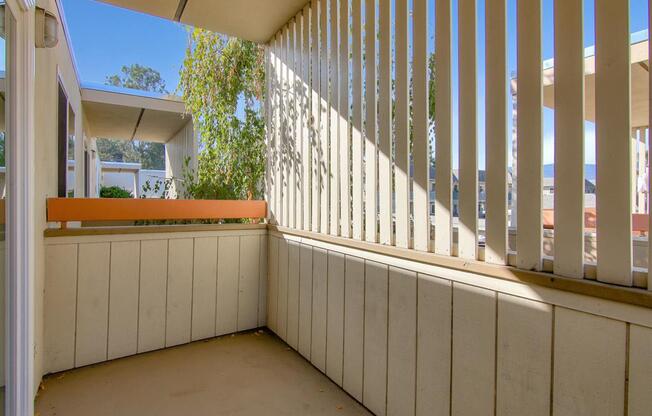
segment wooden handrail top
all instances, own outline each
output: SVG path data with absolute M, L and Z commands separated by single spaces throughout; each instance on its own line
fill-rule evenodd
M 262 200 L 183 200 L 161 199 L 119 199 L 97 198 L 47 198 L 47 222 L 92 221 L 166 220 L 226 219 L 253 218 L 266 218 L 266 202 Z

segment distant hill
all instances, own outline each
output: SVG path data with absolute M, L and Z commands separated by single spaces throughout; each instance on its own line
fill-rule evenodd
M 596 176 L 596 164 L 585 164 L 585 179 L 590 180 L 595 180 Z M 554 178 L 554 164 L 545 164 L 543 172 L 544 174 L 544 178 Z

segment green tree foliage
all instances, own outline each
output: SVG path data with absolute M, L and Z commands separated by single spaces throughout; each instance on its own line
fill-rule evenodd
M 144 169 L 165 169 L 165 144 L 139 141 L 128 141 L 104 138 L 97 140 L 98 149 L 100 160 L 106 161 L 140 163 Z M 114 86 L 134 89 L 159 93 L 167 93 L 166 85 L 159 72 L 152 68 L 135 64 L 128 66 L 123 66 L 119 75 L 106 76 L 106 84 Z
M 112 186 L 108 187 L 104 186 L 100 188 L 100 198 L 133 198 L 133 194 L 129 191 L 125 189 L 118 186 Z
M 161 93 L 167 93 L 166 84 L 157 70 L 137 64 L 133 64 L 129 66 L 122 66 L 121 70 L 121 74 L 112 75 L 106 77 L 105 84 L 114 86 Z
M 190 41 L 180 75 L 180 89 L 188 112 L 192 113 L 194 126 L 201 138 L 197 170 L 186 169 L 184 188 L 189 197 L 201 199 L 247 199 L 260 197 L 265 162 L 264 141 L 264 122 L 261 103 L 265 94 L 264 52 L 263 48 L 251 42 L 228 37 L 200 29 L 194 29 L 189 33 Z

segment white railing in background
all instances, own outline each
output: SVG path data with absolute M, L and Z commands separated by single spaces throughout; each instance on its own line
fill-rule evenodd
M 281 226 L 439 254 L 538 271 L 551 269 L 545 266 L 542 209 L 543 149 L 542 10 L 540 2 L 517 0 L 516 28 L 518 88 L 514 97 L 508 96 L 507 0 L 485 1 L 485 45 L 478 45 L 478 1 L 460 1 L 456 17 L 450 0 L 312 0 L 270 42 L 267 49 L 268 80 L 267 127 L 270 153 L 267 188 L 271 222 Z M 647 163 L 647 150 L 632 153 L 630 93 L 630 33 L 628 1 L 595 0 L 595 90 L 597 159 L 597 281 L 633 287 L 632 232 L 632 202 L 646 207 L 647 195 L 639 196 L 632 184 L 635 171 L 640 176 Z M 555 197 L 554 274 L 572 278 L 586 278 L 584 235 L 584 150 L 585 86 L 583 23 L 585 13 L 582 0 L 555 1 L 555 28 Z M 486 193 L 487 208 L 485 250 L 479 250 L 482 232 L 478 219 L 478 49 L 486 49 Z M 516 252 L 510 254 L 508 214 L 508 144 L 515 133 L 514 190 L 519 192 L 511 213 L 517 222 Z M 459 220 L 456 243 L 453 238 L 453 113 L 459 113 Z M 436 93 L 434 156 L 431 151 L 432 116 L 429 112 L 429 41 L 436 51 L 435 73 Z M 459 109 L 452 109 L 454 47 L 459 57 Z M 430 220 L 430 163 L 435 162 L 435 214 Z M 512 97 L 516 102 L 516 133 L 509 132 L 508 116 Z M 458 44 L 453 44 L 453 28 L 458 28 Z

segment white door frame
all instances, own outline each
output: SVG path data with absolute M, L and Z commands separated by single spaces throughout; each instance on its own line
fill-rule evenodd
M 5 415 L 10 416 L 32 415 L 34 411 L 34 260 L 34 101 L 35 76 L 34 0 L 6 0 L 6 4 L 15 19 L 15 39 L 10 39 L 14 49 L 10 61 L 15 70 L 10 83 L 6 83 L 7 87 L 18 93 L 11 94 L 7 106 L 10 116 L 9 122 L 12 133 L 9 137 L 7 173 L 8 203 L 6 207 L 5 235 L 7 248 L 6 277 L 6 289 L 5 364 L 6 368 L 5 393 Z

